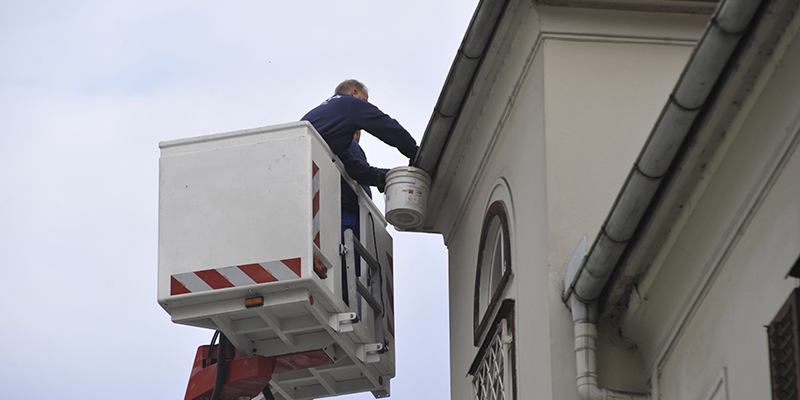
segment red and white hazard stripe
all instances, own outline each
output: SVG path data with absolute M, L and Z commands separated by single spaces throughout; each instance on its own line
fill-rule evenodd
M 320 193 L 320 180 L 319 167 L 312 160 L 312 232 L 313 242 L 319 250 L 320 246 L 320 219 L 319 215 Z
M 297 279 L 301 277 L 301 258 L 296 258 L 290 259 L 218 268 L 171 275 L 170 294 L 175 295 L 200 292 L 219 289 L 252 285 L 278 281 L 283 281 Z

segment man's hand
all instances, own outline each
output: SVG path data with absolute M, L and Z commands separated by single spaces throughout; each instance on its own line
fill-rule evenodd
M 378 178 L 378 184 L 376 185 L 380 193 L 384 193 L 386 184 L 385 179 L 387 172 L 387 171 L 382 169 L 379 171 Z

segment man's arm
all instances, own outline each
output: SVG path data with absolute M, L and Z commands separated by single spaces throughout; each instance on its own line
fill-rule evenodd
M 366 160 L 355 156 L 350 150 L 350 148 L 348 148 L 337 154 L 344 165 L 349 176 L 360 184 L 371 186 L 382 186 L 385 181 L 385 176 L 389 169 L 376 168 L 369 165 Z
M 365 130 L 385 143 L 396 148 L 404 155 L 410 159 L 415 158 L 418 148 L 416 142 L 407 130 L 400 125 L 397 121 L 386 114 L 370 103 L 359 99 L 359 101 L 355 102 L 356 108 L 353 112 L 354 124 Z

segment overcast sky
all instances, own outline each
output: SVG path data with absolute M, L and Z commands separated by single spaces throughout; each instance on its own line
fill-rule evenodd
M 35 398 L 82 399 L 183 399 L 196 347 L 210 341 L 213 331 L 175 325 L 156 301 L 159 142 L 295 121 L 327 97 L 342 79 L 359 78 L 370 88 L 370 101 L 400 121 L 419 142 L 478 0 L 398 1 L 381 0 L 247 1 L 210 2 L 161 0 L 79 1 L 6 0 L 0 3 L 0 267 L 3 273 L 0 295 L 0 397 L 7 399 Z M 446 254 L 440 235 L 394 233 L 397 376 L 392 382 L 392 399 L 449 399 Z M 396 151 L 367 136 L 361 142 L 372 164 L 392 168 L 408 162 Z M 347 399 L 372 399 L 367 392 Z

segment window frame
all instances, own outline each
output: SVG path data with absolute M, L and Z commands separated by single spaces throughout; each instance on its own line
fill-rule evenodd
M 767 327 L 767 339 L 769 358 L 772 399 L 777 400 L 795 398 L 800 391 L 800 383 L 797 378 L 800 377 L 800 303 L 798 299 L 800 295 L 800 288 L 796 288 L 791 293 L 776 315 Z M 782 357 L 781 354 L 789 354 L 789 357 Z M 792 379 L 786 379 L 788 374 Z
M 511 342 L 507 344 L 507 360 L 508 364 L 504 366 L 504 379 L 508 385 L 503 385 L 507 389 L 505 399 L 514 400 L 518 399 L 517 388 L 516 352 L 515 301 L 512 299 L 505 299 L 502 302 L 497 313 L 494 317 L 487 335 L 484 339 L 468 371 L 467 375 L 472 377 L 472 384 L 474 385 L 475 374 L 479 372 L 482 363 L 499 329 L 502 329 L 502 321 L 506 321 L 507 334 Z
M 505 204 L 500 200 L 495 200 L 489 207 L 484 218 L 477 260 L 474 297 L 474 308 L 473 312 L 474 322 L 474 346 L 478 346 L 481 338 L 485 332 L 488 324 L 493 318 L 493 314 L 497 311 L 498 305 L 511 277 L 512 273 L 511 240 L 508 216 Z M 481 316 L 481 288 L 482 262 L 487 249 L 488 228 L 494 217 L 499 219 L 502 232 L 503 260 L 505 269 L 496 288 L 488 299 L 486 309 Z M 494 247 L 494 236 L 489 244 Z

